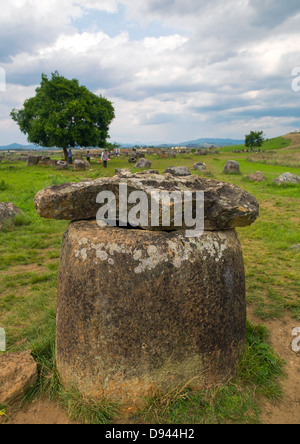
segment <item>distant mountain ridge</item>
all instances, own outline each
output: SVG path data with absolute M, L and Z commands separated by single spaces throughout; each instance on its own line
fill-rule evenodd
M 160 147 L 167 148 L 176 146 L 181 147 L 205 147 L 213 145 L 217 147 L 231 146 L 240 145 L 244 145 L 245 141 L 240 139 L 220 138 L 201 138 L 195 140 L 177 143 L 174 143 L 148 144 L 148 146 Z M 143 146 L 142 142 L 139 142 L 135 144 L 119 144 L 124 148 L 131 148 L 135 146 Z
M 38 146 L 31 144 L 33 145 L 24 145 L 16 143 L 13 143 L 9 145 L 0 146 L 0 150 L 23 150 L 21 149 L 28 150 L 40 150 L 45 149 L 45 148 Z
M 140 146 L 149 146 L 149 145 L 157 147 L 170 147 L 177 146 L 182 147 L 180 146 L 192 147 L 212 145 L 219 147 L 227 146 L 242 145 L 244 144 L 244 140 L 238 140 L 226 138 L 202 138 L 194 140 L 178 143 L 171 143 L 173 144 L 168 143 L 154 144 L 155 145 L 149 144 L 144 144 L 140 143 L 136 144 L 132 144 L 120 143 L 120 146 L 124 148 L 131 148 L 137 145 Z M 16 143 L 13 143 L 9 145 L 0 146 L 0 151 L 7 150 L 45 150 L 45 148 L 31 144 L 32 145 L 24 145 Z
M 226 138 L 202 138 L 195 140 L 181 143 L 177 146 L 189 146 L 196 145 L 200 146 L 204 144 L 213 145 L 221 147 L 224 146 L 243 145 L 245 141 L 243 140 L 237 140 Z

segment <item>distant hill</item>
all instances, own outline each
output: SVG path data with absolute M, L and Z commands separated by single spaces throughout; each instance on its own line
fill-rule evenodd
M 0 146 L 0 150 L 35 150 L 46 149 L 39 146 L 33 145 L 24 145 L 16 143 L 11 143 L 13 144 L 2 146 Z
M 193 147 L 204 147 L 211 146 L 222 147 L 227 146 L 244 145 L 244 140 L 227 139 L 219 138 L 202 138 L 194 140 L 177 143 L 171 143 L 173 144 L 167 143 L 155 144 L 152 146 L 158 147 L 167 148 L 175 146 L 182 147 L 180 146 Z M 135 146 L 134 144 L 119 144 L 124 148 L 131 148 Z M 142 146 L 144 145 L 138 142 L 137 146 Z
M 152 146 L 159 147 L 164 147 L 166 148 L 175 146 L 198 147 L 205 147 L 213 145 L 217 147 L 231 146 L 238 145 L 244 145 L 244 140 L 225 139 L 219 138 L 201 138 L 195 140 L 177 143 L 166 143 L 156 144 Z M 31 144 L 32 145 L 24 145 L 16 143 L 9 144 L 11 145 L 0 146 L 0 151 L 7 150 L 45 150 L 45 148 Z M 138 143 L 136 144 L 128 144 L 120 143 L 121 148 L 132 148 L 135 146 L 146 146 L 147 144 Z
M 153 144 L 147 144 L 156 147 L 168 148 L 176 146 L 181 147 L 185 146 L 188 147 L 204 147 L 211 146 L 222 147 L 227 146 L 244 145 L 244 140 L 227 139 L 219 138 L 201 138 L 195 140 L 177 143 L 171 143 L 173 144 L 167 143 Z M 131 148 L 135 146 L 143 146 L 143 143 L 131 144 L 124 144 L 120 143 L 122 148 Z
M 201 138 L 199 139 L 180 143 L 178 146 L 199 146 L 212 145 L 220 147 L 226 146 L 243 145 L 245 141 L 243 140 L 226 139 L 218 138 Z

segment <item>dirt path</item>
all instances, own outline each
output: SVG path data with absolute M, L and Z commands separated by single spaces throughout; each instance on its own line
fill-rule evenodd
M 262 421 L 265 424 L 300 424 L 300 353 L 293 352 L 291 346 L 293 339 L 292 332 L 295 327 L 300 327 L 300 322 L 295 321 L 289 316 L 279 319 L 262 322 L 253 315 L 249 309 L 248 318 L 255 324 L 262 324 L 266 326 L 270 334 L 270 341 L 274 349 L 286 362 L 287 379 L 282 382 L 284 394 L 284 398 L 280 403 L 263 402 L 262 407 L 263 412 Z M 73 424 L 68 418 L 64 410 L 59 406 L 47 400 L 43 400 L 34 403 L 25 409 L 17 413 L 9 420 L 8 424 Z
M 300 424 L 300 353 L 296 353 L 292 351 L 292 342 L 295 338 L 292 336 L 292 332 L 295 327 L 300 327 L 300 321 L 296 321 L 289 316 L 279 319 L 261 321 L 256 318 L 249 311 L 248 318 L 255 324 L 262 324 L 267 327 L 270 336 L 269 340 L 277 354 L 286 361 L 285 370 L 287 374 L 287 378 L 282 383 L 284 397 L 282 401 L 278 403 L 264 402 L 262 406 L 263 414 L 262 420 L 264 424 Z
M 21 425 L 26 424 L 49 425 L 54 425 L 73 424 L 68 418 L 64 410 L 59 406 L 54 403 L 47 400 L 42 400 L 33 403 L 29 406 L 11 417 L 7 424 L 14 424 Z

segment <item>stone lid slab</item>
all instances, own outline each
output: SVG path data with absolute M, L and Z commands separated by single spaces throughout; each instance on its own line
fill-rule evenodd
M 127 184 L 127 198 L 132 192 L 143 191 L 149 200 L 149 221 L 151 217 L 151 197 L 155 191 L 159 192 L 164 191 L 170 193 L 177 191 L 183 196 L 185 191 L 192 192 L 192 201 L 196 200 L 198 191 L 204 192 L 204 213 L 205 219 L 204 230 L 224 230 L 251 225 L 259 215 L 259 203 L 252 195 L 235 185 L 197 176 L 181 177 L 174 177 L 169 174 L 162 175 L 152 174 L 133 174 L 125 172 L 113 177 L 105 177 L 92 181 L 77 183 L 69 183 L 44 189 L 35 196 L 35 206 L 39 215 L 44 218 L 64 220 L 86 220 L 95 219 L 101 205 L 96 203 L 97 196 L 100 192 L 107 191 L 115 193 L 117 205 L 117 219 L 119 218 L 120 190 L 120 184 Z M 170 231 L 176 229 L 186 228 L 183 221 L 183 226 L 160 226 L 152 229 L 150 225 L 140 228 Z M 171 220 L 174 215 L 174 201 L 169 202 L 171 214 Z M 128 212 L 132 209 L 133 205 L 128 204 Z

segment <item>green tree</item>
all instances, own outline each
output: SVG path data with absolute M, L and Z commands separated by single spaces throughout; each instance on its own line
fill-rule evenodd
M 109 125 L 115 116 L 113 104 L 103 97 L 95 95 L 84 86 L 80 86 L 77 79 L 68 80 L 55 71 L 50 79 L 43 73 L 41 84 L 36 90 L 36 96 L 26 100 L 21 110 L 12 110 L 11 115 L 12 119 L 17 122 L 22 132 L 26 134 L 29 142 L 45 147 L 61 147 L 64 151 L 66 160 L 68 148 L 77 146 L 88 147 L 104 147 L 109 136 Z
M 252 148 L 257 147 L 261 147 L 264 141 L 263 132 L 264 131 L 251 131 L 250 134 L 246 135 L 245 138 L 245 146 L 248 147 Z

